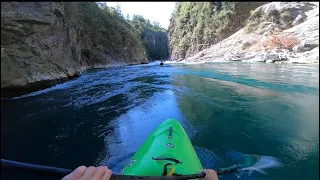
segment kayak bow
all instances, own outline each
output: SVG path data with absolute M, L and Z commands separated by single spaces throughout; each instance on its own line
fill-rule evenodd
M 177 120 L 171 118 L 166 120 L 153 131 L 144 143 L 140 148 L 133 156 L 125 167 L 123 174 L 126 175 L 157 176 L 163 176 L 180 175 L 193 174 L 200 173 L 203 169 L 199 159 L 185 131 L 181 125 Z

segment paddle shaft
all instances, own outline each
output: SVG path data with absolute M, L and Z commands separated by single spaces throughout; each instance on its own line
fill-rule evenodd
M 55 176 L 62 177 L 72 172 L 72 170 L 68 169 L 52 167 L 26 163 L 18 162 L 9 160 L 1 159 L 1 167 L 5 167 L 17 169 L 24 171 L 40 173 L 41 174 L 51 176 Z
M 239 168 L 229 168 L 231 169 L 221 170 L 216 171 L 216 172 L 218 175 L 225 174 L 230 174 L 239 170 Z
M 61 168 L 46 166 L 32 164 L 13 161 L 9 160 L 1 159 L 1 167 L 7 167 L 14 168 L 31 172 L 35 172 L 44 175 L 60 177 L 61 178 L 68 174 L 72 172 L 73 170 Z M 174 176 L 142 176 L 126 175 L 122 175 L 112 174 L 111 179 L 110 177 L 111 180 L 132 179 L 137 179 L 158 180 L 180 180 L 189 179 L 204 178 L 206 174 L 204 172 L 197 174 L 184 175 Z

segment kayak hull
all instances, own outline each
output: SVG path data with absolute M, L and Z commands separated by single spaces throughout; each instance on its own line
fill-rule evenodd
M 154 130 L 137 152 L 133 156 L 125 167 L 123 174 L 126 175 L 154 176 L 162 176 L 166 168 L 167 173 L 171 172 L 171 173 L 184 175 L 189 174 L 193 174 L 201 172 L 203 168 L 191 142 L 190 141 L 185 131 L 181 125 L 177 120 L 171 118 L 166 120 Z M 166 163 L 169 165 L 165 167 Z

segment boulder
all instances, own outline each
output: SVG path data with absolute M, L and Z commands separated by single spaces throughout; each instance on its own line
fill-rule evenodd
M 278 61 L 282 60 L 279 55 L 280 54 L 269 53 L 265 53 L 263 57 L 263 59 L 265 62 L 269 62 L 272 61 L 270 62 Z
M 293 51 L 296 52 L 300 53 L 303 52 L 309 51 L 313 49 L 314 48 L 319 46 L 319 44 L 317 44 L 307 43 L 306 40 L 302 40 L 304 41 L 301 41 L 301 43 L 293 47 Z

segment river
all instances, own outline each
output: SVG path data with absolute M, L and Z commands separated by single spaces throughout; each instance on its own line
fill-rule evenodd
M 73 169 L 80 165 L 93 165 L 119 163 L 131 156 L 141 145 L 150 133 L 164 120 L 171 117 L 180 121 L 194 146 L 211 150 L 222 162 L 226 153 L 231 151 L 277 157 L 284 166 L 266 170 L 267 176 L 256 172 L 251 175 L 243 175 L 240 179 L 319 179 L 319 65 L 272 64 L 258 63 L 212 63 L 188 65 L 184 64 L 166 64 L 161 68 L 157 62 L 150 64 L 85 71 L 81 77 L 47 89 L 29 94 L 18 98 L 1 100 L 1 158 L 30 163 Z M 238 179 L 235 175 L 220 176 L 220 179 Z M 23 177 L 34 179 L 30 176 L 19 174 Z

